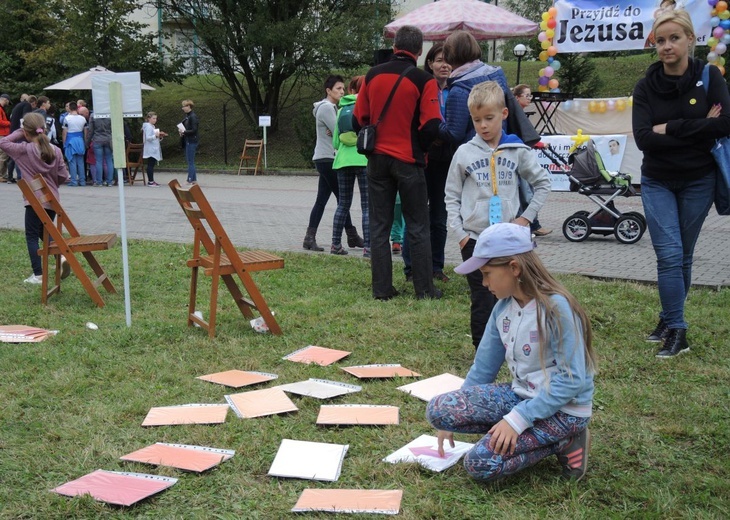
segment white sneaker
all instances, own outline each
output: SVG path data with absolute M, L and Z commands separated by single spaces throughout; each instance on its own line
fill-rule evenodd
M 69 275 L 71 270 L 70 265 L 67 261 L 64 256 L 61 256 L 61 279 L 66 279 Z
M 36 284 L 42 284 L 42 275 L 35 275 L 33 274 L 23 281 L 25 282 L 23 283 Z

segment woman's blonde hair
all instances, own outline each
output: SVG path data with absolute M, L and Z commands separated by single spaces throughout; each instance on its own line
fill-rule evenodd
M 582 335 L 585 346 L 586 370 L 594 374 L 598 366 L 592 344 L 592 331 L 589 318 L 578 302 L 563 285 L 552 276 L 534 251 L 530 251 L 517 255 L 492 259 L 485 265 L 492 266 L 508 266 L 513 260 L 520 269 L 521 273 L 518 280 L 521 290 L 528 299 L 536 301 L 537 313 L 538 335 L 540 350 L 540 362 L 543 370 L 546 369 L 543 346 L 547 345 L 548 337 L 560 338 L 562 334 L 560 320 L 555 303 L 549 297 L 553 295 L 561 295 L 566 299 L 573 313 L 576 332 Z M 543 321 L 548 330 L 543 330 Z
M 44 117 L 38 113 L 32 112 L 25 115 L 23 119 L 23 129 L 34 143 L 35 142 L 39 147 L 41 159 L 47 164 L 51 164 L 55 159 L 55 150 L 45 133 L 46 129 L 46 123 Z
M 655 35 L 658 28 L 662 25 L 669 22 L 675 23 L 681 27 L 686 35 L 690 40 L 690 50 L 695 46 L 695 34 L 692 21 L 686 10 L 682 9 L 669 9 L 662 13 L 654 22 L 652 29 L 652 33 Z

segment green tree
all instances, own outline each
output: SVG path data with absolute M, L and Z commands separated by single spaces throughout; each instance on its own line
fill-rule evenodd
M 278 127 L 280 110 L 302 101 L 302 85 L 321 84 L 323 77 L 335 70 L 346 72 L 370 63 L 375 49 L 381 46 L 383 26 L 391 19 L 391 3 L 387 0 L 158 0 L 166 19 L 177 25 L 180 34 L 184 34 L 201 55 L 204 67 L 221 74 L 223 88 L 237 104 L 247 121 L 254 127 L 259 114 L 272 115 L 272 132 Z

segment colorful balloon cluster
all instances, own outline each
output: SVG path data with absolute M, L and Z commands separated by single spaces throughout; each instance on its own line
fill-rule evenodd
M 722 0 L 708 0 L 708 4 L 712 7 L 711 16 L 712 35 L 708 40 L 708 45 L 711 50 L 706 57 L 709 63 L 718 67 L 723 75 L 725 74 L 725 58 L 722 56 L 730 45 L 730 10 L 726 1 Z
M 563 102 L 560 108 L 564 111 L 569 112 L 580 112 L 586 110 L 590 113 L 603 114 L 609 112 L 622 112 L 633 105 L 633 97 L 622 97 L 620 98 L 615 98 L 595 100 L 567 100 Z
M 540 24 L 541 32 L 537 35 L 542 49 L 539 55 L 539 60 L 548 64 L 539 71 L 538 91 L 543 92 L 549 91 L 554 92 L 560 92 L 559 85 L 559 81 L 554 76 L 555 72 L 559 70 L 561 66 L 560 62 L 556 59 L 557 49 L 553 44 L 553 40 L 555 33 L 557 9 L 552 6 L 548 11 L 542 14 L 542 20 Z

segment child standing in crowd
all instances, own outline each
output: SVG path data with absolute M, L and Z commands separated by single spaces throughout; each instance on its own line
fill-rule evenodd
M 42 175 L 55 197 L 59 199 L 58 186 L 69 180 L 69 174 L 60 149 L 51 145 L 49 140 L 45 133 L 46 122 L 44 117 L 38 113 L 29 113 L 24 116 L 22 127 L 7 137 L 0 140 L 0 149 L 15 161 L 22 171 L 28 173 L 32 172 Z M 33 272 L 24 282 L 38 285 L 42 283 L 42 262 L 38 254 L 39 244 L 43 235 L 43 224 L 26 200 L 25 228 L 27 247 Z M 67 277 L 70 271 L 70 266 L 62 259 L 62 278 Z M 55 219 L 55 213 L 47 203 L 43 204 L 51 219 Z
M 153 187 L 159 187 L 159 184 L 154 181 L 154 170 L 156 163 L 162 160 L 161 147 L 160 141 L 169 134 L 156 128 L 156 124 L 158 116 L 155 112 L 148 112 L 145 122 L 142 127 L 144 147 L 143 148 L 143 158 L 147 160 L 146 173 L 147 171 L 147 185 Z
M 492 223 L 512 221 L 528 227 L 546 200 L 550 190 L 550 181 L 547 171 L 539 164 L 535 155 L 517 136 L 504 133 L 502 123 L 508 116 L 504 92 L 499 84 L 493 81 L 487 81 L 474 86 L 468 98 L 468 107 L 476 133 L 472 139 L 459 147 L 450 165 L 445 188 L 445 199 L 449 224 L 459 243 L 463 260 L 471 258 L 478 235 Z M 495 301 L 494 295 L 484 287 L 479 273 L 472 273 L 467 277 L 471 295 L 471 333 L 474 346 L 478 347 Z M 520 216 L 519 183 L 523 178 L 534 187 L 534 196 Z
M 588 317 L 572 295 L 550 275 L 535 252 L 529 228 L 510 223 L 498 223 L 482 232 L 475 246 L 473 256 L 455 269 L 459 275 L 478 271 L 483 277 L 483 284 L 498 298 L 472 366 L 461 389 L 435 397 L 428 405 L 427 418 L 438 431 L 439 451 L 442 456 L 444 439 L 454 446 L 453 432 L 477 434 L 487 433 L 466 455 L 464 465 L 469 474 L 475 478 L 492 480 L 518 472 L 553 454 L 557 455 L 564 477 L 578 480 L 585 475 L 590 444 L 588 425 L 592 414 L 593 378 L 596 363 L 592 346 L 592 333 Z M 494 384 L 498 373 L 505 361 L 512 376 L 512 383 Z

